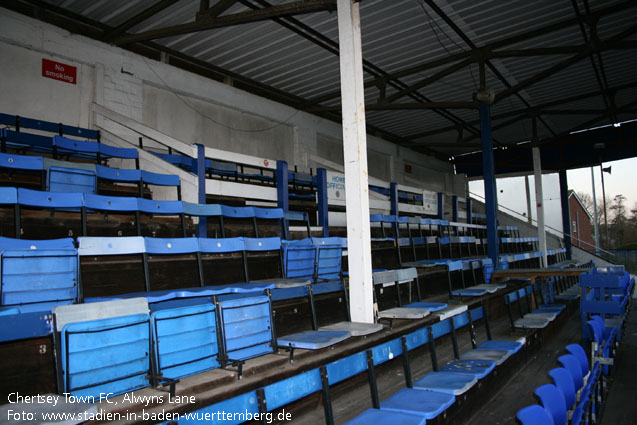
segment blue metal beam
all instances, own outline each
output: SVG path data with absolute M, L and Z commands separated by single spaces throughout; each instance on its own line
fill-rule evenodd
M 459 214 L 458 215 L 458 210 L 459 204 L 457 195 L 452 195 L 452 221 L 454 222 L 458 222 Z
M 316 181 L 318 204 L 318 221 L 320 226 L 322 226 L 322 231 L 323 237 L 329 237 L 329 218 L 327 188 L 327 176 L 326 169 L 322 168 L 318 168 L 317 171 Z
M 442 192 L 438 192 L 438 213 L 437 218 L 440 219 L 444 219 L 444 193 Z
M 559 179 L 561 203 L 562 215 L 562 220 L 564 239 L 567 257 L 569 260 L 572 258 L 571 254 L 571 239 L 570 216 L 569 210 L 568 189 L 567 173 L 566 170 L 559 170 Z
M 469 196 L 466 200 L 467 218 L 467 223 L 469 224 L 473 224 L 472 202 L 472 200 Z
M 493 150 L 492 129 L 490 113 L 490 106 L 482 103 L 479 107 L 482 149 L 482 164 L 484 180 L 485 203 L 487 231 L 488 251 L 488 255 L 491 259 L 495 269 L 497 269 L 499 258 L 498 219 L 497 215 L 498 207 L 494 163 Z
M 276 178 L 277 194 L 277 204 L 279 208 L 283 209 L 284 212 L 289 210 L 289 196 L 288 189 L 289 191 L 288 180 L 288 165 L 286 161 L 281 160 L 277 160 Z M 284 220 L 285 229 L 283 229 L 283 238 L 285 235 L 289 235 L 289 225 L 287 220 Z
M 205 158 L 205 147 L 201 144 L 196 144 L 197 148 L 196 171 L 198 186 L 198 204 L 206 204 L 206 181 Z M 207 237 L 207 221 L 206 217 L 199 217 L 198 232 L 197 230 L 198 237 L 205 238 Z

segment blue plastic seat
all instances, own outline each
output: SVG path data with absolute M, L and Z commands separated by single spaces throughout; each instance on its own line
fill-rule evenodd
M 351 420 L 346 422 L 344 425 L 358 425 L 381 424 L 421 425 L 425 425 L 426 421 L 425 417 L 406 413 L 370 408 Z
M 477 383 L 478 379 L 475 375 L 450 372 L 430 372 L 413 383 L 413 388 L 421 390 L 433 391 L 437 391 L 455 395 L 460 395 L 466 392 Z
M 53 139 L 49 136 L 27 133 L 10 130 L 5 128 L 0 130 L 4 143 L 7 147 L 18 150 L 27 150 L 36 153 L 49 153 L 53 152 Z
M 0 153 L 0 167 L 5 168 L 22 170 L 37 171 L 42 171 L 44 168 L 43 163 L 43 159 L 41 156 L 21 155 L 14 154 Z
M 18 191 L 18 202 L 20 205 L 32 207 L 58 209 L 78 209 L 84 206 L 84 196 L 80 193 L 72 193 L 54 192 L 38 191 L 20 188 Z
M 517 419 L 521 425 L 555 425 L 551 416 L 542 406 L 536 405 L 531 405 L 519 410 L 516 415 Z
M 556 368 L 549 371 L 548 373 L 552 380 L 554 384 L 562 393 L 565 403 L 566 409 L 569 410 L 575 405 L 576 399 L 576 393 L 573 381 L 572 376 L 568 370 L 564 368 Z
M 276 252 L 280 258 L 279 262 L 281 271 L 278 276 L 261 279 L 257 279 L 249 278 L 253 282 L 270 283 L 274 284 L 276 288 L 287 288 L 292 287 L 305 286 L 312 283 L 312 278 L 287 278 L 283 276 L 284 267 L 282 263 L 283 259 L 281 257 L 281 240 L 277 237 L 271 237 L 269 238 L 244 238 L 245 249 L 246 253 L 261 252 Z M 251 275 L 249 264 L 246 268 Z
M 488 360 L 457 360 L 448 363 L 439 369 L 442 372 L 451 372 L 468 374 L 473 375 L 477 378 L 481 379 L 488 375 L 496 366 L 496 362 Z
M 589 372 L 588 356 L 582 347 L 578 344 L 570 344 L 565 347 L 566 351 L 577 359 L 581 367 L 582 372 L 582 376 L 586 376 Z
M 84 201 L 85 205 L 88 210 L 101 211 L 130 212 L 134 212 L 138 210 L 138 205 L 137 198 L 129 197 L 106 196 L 90 194 L 84 194 Z
M 476 347 L 477 349 L 494 350 L 503 350 L 507 351 L 511 354 L 515 354 L 525 345 L 521 342 L 515 341 L 491 340 L 487 340 L 480 344 Z
M 274 352 L 276 348 L 275 338 L 271 320 L 271 305 L 269 296 L 257 296 L 219 301 L 217 305 L 222 346 L 221 353 L 222 363 L 226 363 L 245 360 Z
M 558 357 L 558 362 L 567 370 L 568 370 L 572 377 L 575 390 L 578 392 L 584 385 L 581 366 L 579 362 L 575 356 L 569 354 Z
M 312 243 L 317 247 L 316 260 L 316 282 L 336 280 L 340 281 L 341 279 L 342 253 L 343 245 L 347 243 L 343 241 L 343 238 L 335 237 L 331 237 L 327 238 L 312 238 Z
M 319 350 L 336 344 L 343 341 L 351 336 L 349 332 L 345 331 L 318 331 L 310 330 L 284 336 L 277 338 L 277 344 L 281 347 L 287 347 L 296 349 Z
M 76 168 L 50 166 L 47 171 L 46 189 L 51 192 L 77 192 L 86 194 L 95 193 L 97 184 L 97 179 L 94 171 Z
M 283 250 L 283 261 L 286 278 L 300 278 L 314 280 L 315 275 L 316 253 L 316 248 L 312 243 L 310 238 L 296 241 L 286 241 L 282 242 Z
M 443 310 L 449 306 L 445 303 L 422 302 L 414 302 L 404 305 L 405 308 L 419 308 L 426 309 L 432 312 Z
M 455 396 L 451 394 L 447 393 L 432 391 L 426 391 L 410 388 L 402 388 L 380 403 L 381 410 L 386 411 L 392 411 L 418 415 L 428 419 L 432 419 L 436 417 L 451 406 L 455 401 Z
M 74 246 L 72 239 L 65 239 L 42 241 L 21 240 L 5 238 L 1 238 L 0 245 L 0 284 L 1 306 L 18 306 L 21 312 L 50 311 L 52 307 L 59 305 L 70 304 L 77 301 L 78 271 L 77 251 Z
M 156 376 L 173 379 L 177 379 L 219 367 L 219 362 L 217 361 L 218 349 L 216 327 L 215 308 L 213 304 L 208 303 L 200 305 L 167 309 L 154 312 L 151 316 L 151 326 L 153 338 Z
M 566 403 L 562 392 L 555 386 L 551 384 L 547 384 L 536 388 L 534 393 L 539 399 L 542 405 L 551 416 L 555 425 L 566 425 L 568 421 L 568 417 L 566 407 Z
M 59 333 L 60 349 L 62 390 L 77 396 L 92 396 L 99 399 L 100 393 L 109 393 L 116 395 L 146 387 L 151 373 L 150 366 L 150 329 L 147 303 L 143 298 L 91 304 L 79 304 L 55 307 L 56 329 Z

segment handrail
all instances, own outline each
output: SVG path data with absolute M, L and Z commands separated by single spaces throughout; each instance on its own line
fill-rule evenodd
M 596 253 L 597 252 L 603 252 L 612 256 L 616 255 L 611 252 L 597 247 L 594 245 L 575 237 L 570 234 L 571 240 L 575 240 L 594 249 Z M 498 205 L 499 209 L 506 210 L 511 212 L 521 217 L 524 217 L 526 222 L 530 218 L 531 222 L 535 222 L 537 228 L 537 220 L 531 217 L 528 217 L 518 212 L 507 207 L 502 205 Z M 545 227 L 553 231 L 558 237 L 560 236 L 564 239 L 564 232 L 560 230 L 554 228 L 545 224 Z M 470 196 L 475 196 L 474 199 L 481 200 L 477 198 L 485 199 L 484 197 L 478 194 L 469 191 Z

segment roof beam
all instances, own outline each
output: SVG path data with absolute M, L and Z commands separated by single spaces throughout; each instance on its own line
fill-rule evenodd
M 365 110 L 370 111 L 384 111 L 407 110 L 419 110 L 442 109 L 473 109 L 477 110 L 479 105 L 477 102 L 469 101 L 465 102 L 461 101 L 449 101 L 445 102 L 423 102 L 395 103 L 389 104 L 385 103 L 369 104 L 365 105 Z M 320 112 L 341 111 L 341 105 L 336 105 L 334 106 L 319 106 L 306 109 L 307 112 Z
M 329 10 L 334 10 L 336 6 L 336 0 L 306 0 L 282 4 L 254 10 L 237 13 L 220 17 L 213 17 L 207 14 L 198 14 L 198 19 L 193 22 L 156 29 L 136 34 L 125 35 L 115 40 L 115 44 L 120 45 L 124 45 L 136 42 L 144 41 L 208 30 L 225 27 L 257 22 L 272 19 L 278 17 L 312 13 Z
M 220 0 L 211 7 L 209 7 L 209 0 L 201 0 L 201 9 L 197 16 L 199 18 L 203 16 L 212 17 L 210 18 L 217 17 L 237 2 L 237 0 Z
M 177 2 L 179 0 L 161 0 L 134 16 L 128 19 L 124 22 L 116 27 L 106 32 L 102 38 L 102 41 L 109 42 L 116 38 L 124 32 L 170 6 Z
M 637 32 L 637 26 L 632 26 L 626 30 L 612 37 L 606 42 L 590 46 L 585 50 L 542 71 L 496 94 L 495 99 L 495 104 L 505 98 L 516 94 L 521 90 L 546 78 L 551 76 L 564 69 L 584 59 L 604 47 L 601 47 L 606 44 L 612 44 L 625 38 Z

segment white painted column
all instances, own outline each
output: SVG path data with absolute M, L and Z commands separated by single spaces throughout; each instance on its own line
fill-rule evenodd
M 542 251 L 543 267 L 547 267 L 547 248 L 545 226 L 542 181 L 542 173 L 541 164 L 540 147 L 533 147 L 532 149 L 535 187 L 537 216 L 537 221 L 539 244 L 539 249 Z
M 373 323 L 374 319 L 369 205 L 367 157 L 364 99 L 364 90 L 359 3 L 352 0 L 337 0 L 338 18 L 342 104 L 342 118 L 344 157 L 349 278 L 349 294 L 351 319 L 355 322 Z

